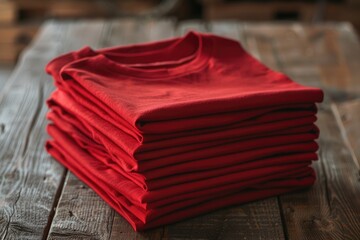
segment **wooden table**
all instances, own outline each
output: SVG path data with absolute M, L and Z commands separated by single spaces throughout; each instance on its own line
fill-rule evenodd
M 304 25 L 296 23 L 281 24 L 228 22 L 192 22 L 176 23 L 170 20 L 148 20 L 136 21 L 127 20 L 105 21 L 47 22 L 31 46 L 25 51 L 11 77 L 0 88 L 0 239 L 171 239 L 356 239 L 360 239 L 360 176 L 359 171 L 360 149 L 360 46 L 352 26 L 347 23 L 338 23 L 315 25 Z M 44 73 L 44 66 L 52 58 L 62 53 L 88 45 L 96 48 L 162 39 L 185 33 L 189 29 L 212 32 L 237 39 L 256 57 L 272 68 L 285 72 L 298 82 L 323 88 L 326 93 L 326 99 L 320 106 L 317 123 L 321 130 L 319 160 L 313 165 L 319 175 L 315 186 L 309 190 L 270 198 L 252 203 L 228 208 L 174 224 L 142 233 L 135 233 L 128 224 L 90 189 L 48 155 L 44 149 L 44 142 L 48 137 L 44 130 L 47 123 L 44 116 L 47 111 L 44 101 L 53 89 L 51 78 Z

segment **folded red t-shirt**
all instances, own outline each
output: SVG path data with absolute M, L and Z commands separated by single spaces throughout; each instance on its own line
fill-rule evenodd
M 194 130 L 198 132 L 210 131 L 215 128 L 224 126 L 228 126 L 235 123 L 244 122 L 256 121 L 260 118 L 269 121 L 275 121 L 280 118 L 271 113 L 282 113 L 284 120 L 291 117 L 289 113 L 300 111 L 304 111 L 315 114 L 317 110 L 314 103 L 296 104 L 285 104 L 272 107 L 259 108 L 222 113 L 212 114 L 188 118 L 182 118 L 170 120 L 153 122 L 151 126 L 157 126 L 161 131 L 150 133 L 140 133 L 135 130 L 117 114 L 105 104 L 98 106 L 99 101 L 91 100 L 91 98 L 95 98 L 90 94 L 86 97 L 82 97 L 81 93 L 83 90 L 82 88 L 72 91 L 70 87 L 66 88 L 61 88 L 59 89 L 72 97 L 64 99 L 67 105 L 71 104 L 73 101 L 82 106 L 88 111 L 91 111 L 116 127 L 143 143 L 176 137 L 196 134 Z M 76 84 L 74 83 L 68 86 L 73 86 Z M 67 81 L 62 83 L 65 84 L 69 82 Z
M 48 102 L 53 109 L 55 103 L 80 121 L 82 126 L 86 127 L 93 137 L 99 141 L 109 149 L 111 149 L 111 146 L 106 144 L 107 139 L 111 140 L 115 145 L 130 156 L 135 158 L 140 152 L 171 147 L 175 147 L 209 141 L 252 136 L 256 136 L 258 134 L 267 134 L 289 128 L 311 124 L 316 121 L 316 117 L 310 113 L 297 113 L 295 112 L 287 114 L 295 116 L 293 118 L 260 124 L 256 124 L 250 121 L 248 125 L 241 123 L 233 124 L 229 126 L 219 128 L 209 132 L 209 131 L 195 135 L 185 136 L 159 141 L 152 142 L 144 144 L 138 141 L 108 122 L 103 120 L 100 116 L 84 108 L 71 99 L 71 97 L 64 92 L 60 91 L 55 91 Z M 61 109 L 58 109 L 59 114 L 61 114 Z M 152 158 L 159 157 L 155 155 Z M 301 118 L 301 114 L 305 115 Z
M 271 70 L 246 53 L 238 42 L 210 34 L 190 32 L 187 36 L 151 43 L 105 49 L 95 51 L 88 47 L 60 56 L 49 63 L 46 70 L 52 75 L 58 89 L 47 102 L 52 110 L 47 117 L 54 122 L 46 128 L 53 140 L 46 142 L 48 152 L 92 188 L 124 217 L 137 231 L 173 222 L 218 208 L 284 193 L 312 185 L 315 179 L 315 173 L 309 166 L 316 158 L 318 130 L 315 126 L 316 102 L 322 101 L 323 94 L 320 89 L 299 85 L 283 74 Z
M 255 178 L 258 176 L 263 176 L 265 173 L 270 174 L 283 171 L 287 168 L 291 168 L 293 164 L 285 164 L 281 166 L 274 166 L 267 168 L 259 168 L 254 170 L 242 171 L 241 174 L 235 173 L 224 175 L 216 176 L 212 178 L 177 185 L 152 191 L 146 191 L 128 179 L 123 175 L 92 157 L 89 153 L 82 149 L 70 138 L 63 132 L 53 125 L 48 125 L 48 133 L 57 141 L 53 144 L 59 144 L 66 151 L 77 159 L 77 164 L 79 164 L 85 169 L 88 165 L 88 171 L 98 175 L 103 178 L 118 184 L 121 189 L 131 188 L 131 190 L 126 193 L 129 200 L 131 199 L 136 202 L 150 202 L 175 195 L 181 199 L 181 194 L 211 187 L 215 187 L 219 184 L 235 182 L 242 182 L 239 180 L 247 176 L 251 178 Z M 226 156 L 222 156 L 226 162 L 229 158 L 233 161 L 232 165 L 239 163 L 257 159 L 258 152 L 263 152 L 262 150 L 252 151 L 253 152 L 248 151 L 243 153 L 235 154 L 233 155 L 240 155 L 233 158 Z M 199 161 L 191 161 L 191 163 L 195 163 L 193 167 L 191 167 L 190 171 L 212 169 L 213 165 L 224 164 L 221 162 L 215 162 L 213 163 L 207 159 L 202 159 L 199 164 L 195 164 Z M 173 165 L 166 168 L 166 171 L 177 171 L 177 169 L 181 164 Z M 309 165 L 309 161 L 305 161 L 304 163 L 300 163 L 297 165 Z M 185 172 L 190 170 L 188 169 L 179 172 Z M 310 150 L 310 145 L 305 147 Z M 227 164 L 224 166 L 230 166 L 231 164 Z M 154 172 L 154 170 L 148 173 Z M 311 144 L 303 144 L 307 145 Z
M 83 134 L 77 131 L 76 127 L 69 124 L 65 121 L 60 121 L 52 111 L 48 115 L 50 120 L 53 120 L 57 127 L 65 133 L 82 148 L 88 151 L 93 157 L 127 177 L 145 189 L 154 189 L 170 185 L 177 184 L 184 182 L 189 182 L 207 177 L 227 174 L 235 171 L 240 168 L 236 166 L 225 167 L 226 170 L 218 168 L 209 172 L 199 171 L 201 172 L 183 172 L 175 175 L 169 174 L 172 178 L 165 181 L 162 178 L 169 172 L 166 166 L 155 170 L 159 174 L 150 173 L 151 179 L 147 179 L 149 174 L 130 173 L 125 170 L 120 163 L 123 158 L 114 159 L 101 144 L 94 142 L 91 137 Z M 214 146 L 210 148 L 205 148 L 177 155 L 172 155 L 162 158 L 153 160 L 157 166 L 164 161 L 168 165 L 172 165 L 180 162 L 186 162 L 190 165 L 192 160 L 205 159 L 210 162 L 219 160 L 219 156 L 227 155 L 233 153 L 242 152 L 259 149 L 283 146 L 283 149 L 288 149 L 285 145 L 289 145 L 298 143 L 302 144 L 313 140 L 317 138 L 317 134 L 305 132 L 301 133 L 276 136 L 266 137 L 259 139 L 242 140 Z M 300 159 L 305 160 L 311 158 L 310 160 L 316 160 L 316 153 L 308 152 L 301 155 Z M 286 157 L 290 157 L 291 161 L 295 161 L 292 155 L 276 157 L 275 161 L 283 164 L 287 164 Z M 260 166 L 272 162 L 270 159 L 264 163 L 258 163 Z M 152 160 L 147 160 L 146 163 L 152 162 Z M 240 166 L 243 170 L 245 166 Z
M 198 148 L 205 147 L 204 143 L 213 141 L 226 142 L 233 138 L 246 137 L 255 137 L 260 134 L 271 133 L 280 128 L 287 129 L 294 126 L 302 126 L 316 120 L 312 111 L 277 112 L 257 118 L 251 121 L 219 128 L 213 128 L 212 131 L 198 133 L 177 137 L 172 136 L 171 138 L 147 143 L 141 143 L 137 142 L 132 138 L 111 124 L 104 120 L 103 121 L 96 115 L 89 111 L 84 110 L 81 106 L 74 102 L 70 107 L 62 104 L 62 98 L 57 96 L 66 94 L 54 94 L 49 102 L 50 107 L 54 112 L 58 118 L 58 122 L 63 121 L 67 121 L 86 134 L 90 135 L 100 135 L 112 140 L 124 149 L 130 149 L 128 154 L 139 160 L 151 159 L 173 154 L 177 154 L 186 151 L 190 151 L 183 145 L 191 145 L 194 150 L 198 144 Z M 112 132 L 105 132 L 101 129 L 112 129 Z M 269 120 L 269 115 L 272 115 L 275 120 Z M 121 136 L 121 139 L 115 138 L 111 135 Z M 314 134 L 318 130 L 314 128 Z
M 280 183 L 281 188 L 285 188 L 289 191 L 302 187 L 311 185 L 314 180 L 313 171 L 305 166 L 310 163 L 298 164 L 291 164 L 280 167 L 261 168 L 254 171 L 242 172 L 238 181 L 235 181 L 236 186 L 229 189 L 222 189 L 217 194 L 209 193 L 213 197 L 202 198 L 203 194 L 194 198 L 188 197 L 186 201 L 179 199 L 173 200 L 164 207 L 163 203 L 156 208 L 150 208 L 146 201 L 154 201 L 148 193 L 142 193 L 132 182 L 122 178 L 120 174 L 111 174 L 112 170 L 93 159 L 86 152 L 79 148 L 73 142 L 66 140 L 64 143 L 61 139 L 62 143 L 61 146 L 55 142 L 48 142 L 48 151 L 57 159 L 72 171 L 82 180 L 91 186 L 96 191 L 110 204 L 114 207 L 114 203 L 116 203 L 116 208 L 130 223 L 141 222 L 144 224 L 144 228 L 154 226 L 150 223 L 159 221 L 163 224 L 182 219 L 180 216 L 185 216 L 180 213 L 189 210 L 199 213 L 197 207 L 192 208 L 191 206 L 205 200 L 204 204 L 215 199 L 217 207 L 205 208 L 208 210 L 215 209 L 218 207 L 233 204 L 236 202 L 228 202 L 223 196 L 229 195 L 238 199 L 246 198 L 250 192 L 240 193 L 235 193 L 247 188 L 263 189 L 259 192 L 265 191 L 267 188 L 260 187 L 263 182 L 279 179 L 283 179 Z M 49 131 L 56 140 L 60 133 L 55 128 Z M 269 189 L 278 187 L 276 181 L 267 183 Z M 271 195 L 281 193 L 287 191 L 273 191 Z M 133 218 L 128 218 L 127 212 L 131 214 Z M 257 195 L 256 199 L 261 196 L 263 197 L 268 195 Z M 164 222 L 159 220 L 164 218 L 168 220 Z M 218 187 L 211 190 L 218 191 Z M 172 213 L 178 211 L 174 216 Z M 126 212 L 122 212 L 125 207 Z M 258 175 L 254 174 L 257 170 Z M 176 193 L 173 197 L 177 197 Z M 104 173 L 107 173 L 105 177 Z
M 67 63 L 59 69 L 60 64 L 53 61 L 48 65 L 47 70 L 56 79 L 80 86 L 79 89 L 94 96 L 94 101 L 106 105 L 117 114 L 119 121 L 125 122 L 139 132 L 152 132 L 161 133 L 169 130 L 158 126 L 157 121 L 191 118 L 198 116 L 257 108 L 272 107 L 279 105 L 320 102 L 323 96 L 321 89 L 302 86 L 292 81 L 284 75 L 269 69 L 245 52 L 238 42 L 213 35 L 196 33 L 191 32 L 184 37 L 167 40 L 160 43 L 132 47 L 143 50 L 141 57 L 135 56 L 129 66 L 129 57 L 118 57 L 109 50 L 96 52 L 88 48 L 92 56 L 82 58 Z M 176 127 L 182 124 L 174 124 L 171 131 L 176 131 Z M 134 53 L 129 46 L 126 54 Z M 153 47 L 159 50 L 153 52 Z M 189 124 L 190 130 L 193 124 Z
M 191 136 L 187 136 L 179 139 L 174 138 L 170 139 L 166 139 L 166 141 L 156 141 L 156 143 L 149 143 L 143 144 L 142 149 L 146 148 L 150 148 L 150 150 L 137 152 L 134 155 L 128 154 L 139 160 L 147 160 L 195 150 L 211 147 L 216 145 L 223 144 L 240 140 L 253 139 L 268 136 L 275 136 L 299 133 L 305 133 L 307 132 L 313 134 L 318 137 L 319 129 L 313 124 L 306 124 L 304 125 L 298 125 L 295 127 L 290 127 L 283 130 L 253 133 L 250 135 L 239 134 L 239 136 L 233 136 L 232 132 L 227 136 L 223 136 L 226 138 L 211 138 L 218 132 L 224 129 L 217 131 L 214 130 L 212 134 L 207 134 L 204 136 L 194 134 L 192 137 L 197 139 L 201 138 L 200 141 L 196 142 L 191 141 Z M 104 134 L 99 131 L 95 130 L 88 124 L 85 122 L 83 125 L 81 118 L 79 119 L 65 110 L 55 104 L 51 104 L 51 112 L 48 113 L 48 118 L 57 123 L 59 127 L 67 128 L 69 133 L 80 133 L 81 135 L 94 136 L 94 132 L 101 137 L 102 141 L 99 141 L 108 149 L 118 149 L 113 141 Z M 248 133 L 249 129 L 242 127 L 238 129 L 232 129 L 238 132 L 243 131 Z M 288 123 L 284 124 L 284 120 L 279 123 L 271 123 L 277 126 L 282 124 L 286 127 Z M 176 144 L 173 146 L 169 146 L 169 142 Z M 96 141 L 96 139 L 92 139 L 91 142 Z M 293 124 L 299 123 L 297 120 Z M 255 125 L 252 129 L 255 129 Z
M 292 179 L 286 178 L 273 181 L 268 181 L 262 189 L 261 184 L 257 184 L 255 189 L 244 190 L 236 193 L 217 198 L 209 199 L 189 207 L 180 209 L 176 211 L 172 211 L 153 221 L 145 222 L 141 221 L 131 210 L 131 206 L 125 198 L 120 195 L 110 186 L 93 176 L 89 176 L 77 168 L 68 166 L 61 153 L 48 144 L 47 147 L 50 154 L 73 172 L 78 178 L 89 186 L 103 199 L 123 217 L 128 221 L 135 231 L 140 231 L 179 221 L 191 217 L 221 208 L 237 204 L 240 204 L 264 198 L 298 190 L 312 185 L 316 177 L 312 176 Z M 275 185 L 281 185 L 278 187 Z
M 115 143 L 115 144 L 105 136 L 99 131 L 90 131 L 89 135 L 94 137 L 98 143 L 102 144 L 122 168 L 127 171 L 133 171 L 144 172 L 144 176 L 146 171 L 153 169 L 157 169 L 164 166 L 171 165 L 187 160 L 189 160 L 183 164 L 174 166 L 172 169 L 175 171 L 176 168 L 183 169 L 193 164 L 196 165 L 199 161 L 188 162 L 192 159 L 195 159 L 195 155 L 188 154 L 188 159 L 182 158 L 181 154 L 174 155 L 170 157 L 166 157 L 158 158 L 151 160 L 141 161 L 137 161 L 130 155 L 123 151 L 121 147 Z M 266 149 L 269 154 L 273 154 L 280 151 L 299 151 L 298 148 L 300 147 L 293 148 L 292 144 L 288 144 L 288 146 L 283 146 L 270 149 Z M 312 151 L 317 149 L 316 144 L 301 144 L 301 150 L 304 151 Z M 252 146 L 261 145 L 262 141 L 262 138 L 256 138 L 251 142 L 244 143 L 245 150 L 247 146 Z M 241 136 L 247 133 L 250 128 L 246 128 L 244 129 L 240 128 L 238 136 L 237 141 L 241 141 Z M 151 176 L 154 176 L 160 177 L 164 174 L 174 174 L 174 172 L 165 172 L 161 170 L 159 170 Z M 227 160 L 226 162 L 232 161 L 235 157 L 234 158 L 230 156 L 226 156 Z M 214 153 L 212 156 L 215 163 L 219 158 L 213 158 L 219 154 Z M 283 130 L 282 124 L 278 124 L 278 129 Z M 113 137 L 112 140 L 119 141 L 116 137 Z M 263 130 L 266 125 L 264 125 L 259 128 Z M 108 131 L 108 133 L 113 133 L 117 131 L 115 130 L 113 131 Z M 274 136 L 278 132 L 273 132 L 274 135 L 270 135 L 269 137 Z M 313 119 L 307 123 L 310 124 L 315 120 Z M 313 139 L 317 137 L 316 132 L 313 136 Z M 257 151 L 258 155 L 262 153 L 261 151 Z M 269 143 L 271 146 L 271 139 L 269 139 Z M 305 147 L 311 147 L 307 150 Z M 285 135 L 285 131 L 281 133 Z M 260 130 L 260 137 L 262 133 Z M 246 135 L 245 136 L 245 140 L 247 140 Z M 295 121 L 295 127 L 297 122 Z M 226 151 L 225 147 L 223 151 Z M 231 152 L 231 147 L 229 151 Z M 271 125 L 269 129 L 271 129 Z

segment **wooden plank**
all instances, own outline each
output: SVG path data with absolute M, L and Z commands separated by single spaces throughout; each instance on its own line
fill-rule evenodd
M 324 44 L 324 41 L 316 40 L 323 46 L 329 46 L 328 51 L 325 47 L 322 51 L 314 51 L 314 58 L 320 69 L 323 76 L 321 80 L 329 96 L 335 103 L 332 108 L 342 133 L 343 138 L 353 156 L 353 160 L 359 169 L 360 156 L 358 155 L 357 140 L 360 135 L 360 130 L 354 127 L 358 125 L 358 120 L 356 116 L 358 109 L 356 104 L 357 100 L 346 102 L 352 99 L 360 99 L 360 83 L 359 79 L 360 75 L 360 43 L 355 31 L 349 23 L 341 23 L 334 25 L 328 25 L 320 30 L 319 27 L 308 27 L 305 32 L 309 37 L 315 33 L 321 31 L 322 35 L 326 37 L 327 42 L 332 44 Z M 334 53 L 327 57 L 323 52 L 331 52 L 330 50 Z
M 106 17 L 108 14 L 108 10 L 105 5 L 100 2 L 96 1 L 51 1 L 48 5 L 47 9 L 47 13 L 52 17 L 61 18 L 92 17 Z
M 111 235 L 109 239 L 118 240 L 126 240 L 130 239 L 145 240 L 158 240 L 163 239 L 164 229 L 165 228 L 161 227 L 143 232 L 135 232 L 124 218 L 119 215 L 120 214 L 115 213 L 114 216 L 111 232 Z
M 0 31 L 0 44 L 28 44 L 36 34 L 38 30 L 39 26 L 38 24 L 24 24 L 20 25 L 9 25 L 1 26 Z
M 360 131 L 359 127 L 360 117 L 360 66 L 360 46 L 359 39 L 351 25 L 347 23 L 343 23 L 338 29 L 339 34 L 337 36 L 339 52 L 347 67 L 348 71 L 348 79 L 347 84 L 345 87 L 348 99 L 355 98 L 355 100 L 348 101 L 335 104 L 333 110 L 337 117 L 338 122 L 342 130 L 344 140 L 352 150 L 354 160 L 356 165 L 360 170 Z M 342 81 L 339 78 L 338 81 Z
M 0 91 L 0 96 L 1 94 L 3 85 L 4 87 L 6 83 L 9 80 L 11 73 L 13 69 L 13 67 L 9 67 L 1 66 L 0 69 L 0 87 L 1 85 Z
M 270 199 L 233 207 L 223 209 L 177 223 L 165 227 L 163 239 L 284 239 L 283 231 L 281 225 L 281 220 L 277 203 L 276 198 L 270 198 Z
M 103 17 L 126 16 L 135 16 L 142 12 L 146 12 L 155 7 L 159 4 L 159 0 L 126 1 L 122 0 L 108 2 L 96 1 L 86 1 L 72 0 L 70 1 L 52 1 L 48 3 L 47 12 L 50 16 L 55 17 L 61 18 L 72 17 Z
M 242 30 L 242 25 L 239 25 L 237 21 L 214 21 L 208 23 L 208 27 L 212 33 L 216 34 L 220 36 L 227 37 L 236 40 L 238 40 L 242 45 L 245 38 L 245 37 Z
M 48 239 L 55 239 L 72 237 L 81 238 L 109 239 L 114 212 L 102 199 L 87 186 L 77 179 L 72 173 L 68 173 L 67 180 L 64 185 L 62 193 L 51 227 L 49 234 Z M 107 35 L 109 31 L 109 25 L 103 22 L 80 22 L 71 24 L 71 29 L 67 34 L 73 37 L 66 43 L 68 50 L 75 50 L 80 48 L 84 45 L 88 45 L 94 48 L 102 47 L 103 42 L 106 42 Z M 71 200 L 76 199 L 76 201 Z
M 291 2 L 282 1 L 272 2 L 253 3 L 249 1 L 242 2 L 230 1 L 224 2 L 215 2 L 210 4 L 206 4 L 204 8 L 204 18 L 207 20 L 232 19 L 236 19 L 250 21 L 261 21 L 278 20 L 284 18 L 288 18 L 287 20 L 311 21 L 314 15 L 315 11 L 315 4 L 300 2 L 295 1 Z
M 49 23 L 44 28 L 33 48 L 23 55 L 23 59 L 12 75 L 12 84 L 6 84 L 0 99 L 0 121 L 1 125 L 0 142 L 0 239 L 40 239 L 47 227 L 49 218 L 52 214 L 53 205 L 56 201 L 56 196 L 63 180 L 64 168 L 59 164 L 51 160 L 44 150 L 44 144 L 47 137 L 44 131 L 46 123 L 44 116 L 47 110 L 44 104 L 44 97 L 50 92 L 52 87 L 48 77 L 43 70 L 46 63 L 54 56 L 60 53 L 63 40 L 61 33 L 65 28 L 65 26 Z
M 203 21 L 193 20 L 187 20 L 189 21 L 184 21 L 179 24 L 176 29 L 176 36 L 181 36 L 192 30 L 194 30 L 200 32 L 209 32 L 207 24 Z
M 320 147 L 320 161 L 314 164 L 319 179 L 311 190 L 300 193 L 289 194 L 280 197 L 282 209 L 287 230 L 287 238 L 292 239 L 352 239 L 359 235 L 359 226 L 355 219 L 359 219 L 360 201 L 355 195 L 359 195 L 358 170 L 353 160 L 351 151 L 343 141 L 341 133 L 332 110 L 330 98 L 326 100 L 320 107 L 318 126 L 321 130 Z M 247 31 L 252 31 L 256 36 L 263 35 L 273 39 L 271 43 L 274 47 L 273 53 L 277 56 L 279 62 L 278 69 L 288 74 L 297 81 L 308 84 L 327 87 L 328 81 L 319 82 L 322 73 L 321 64 L 330 64 L 335 65 L 341 62 L 333 52 L 335 43 L 333 39 L 327 39 L 331 44 L 325 45 L 321 44 L 322 48 L 326 46 L 330 49 L 317 49 L 319 41 L 324 41 L 324 32 L 310 34 L 311 27 L 305 28 L 299 25 L 288 25 L 268 26 L 264 25 L 250 25 Z M 311 71 L 311 76 L 307 73 L 301 75 L 310 64 L 314 64 L 319 71 Z M 318 61 L 320 52 L 326 54 L 326 58 L 322 56 L 323 61 Z M 328 96 L 334 95 L 328 89 L 324 88 Z M 293 75 L 294 70 L 298 75 Z M 321 27 L 317 29 L 326 29 Z
M 114 212 L 103 200 L 88 187 L 78 180 L 72 173 L 68 172 L 61 196 L 57 205 L 55 215 L 52 221 L 48 236 L 43 236 L 49 239 L 68 239 L 69 237 L 73 239 L 85 239 L 89 238 L 100 239 L 108 239 L 110 234 L 112 221 Z M 88 21 L 86 22 L 75 22 L 71 23 L 68 29 L 64 34 L 69 37 L 64 44 L 64 50 L 68 51 L 72 50 L 76 50 L 86 45 L 96 48 L 106 36 L 108 29 L 107 25 L 102 21 Z
M 324 109 L 318 115 L 319 118 L 318 123 L 321 132 L 320 143 L 320 161 L 315 165 L 318 176 L 318 180 L 313 188 L 307 192 L 295 194 L 291 194 L 281 197 L 281 201 L 288 230 L 289 238 L 300 239 L 355 239 L 359 236 L 360 230 L 360 225 L 358 221 L 360 217 L 360 201 L 358 197 L 360 193 L 360 187 L 358 183 L 359 175 L 359 170 L 353 161 L 351 153 L 346 145 L 342 140 L 341 133 L 331 109 Z
M 348 23 L 340 23 L 338 24 L 326 24 L 307 26 L 305 29 L 298 24 L 294 24 L 291 31 L 289 31 L 285 34 L 279 30 L 283 37 L 287 38 L 286 43 L 278 43 L 284 51 L 278 52 L 279 64 L 286 63 L 286 68 L 283 70 L 290 75 L 294 74 L 296 75 L 303 76 L 302 81 L 306 80 L 312 78 L 311 83 L 321 85 L 335 102 L 342 101 L 356 97 L 359 97 L 359 82 L 356 78 L 359 73 L 360 60 L 356 57 L 360 54 L 359 44 L 353 44 L 359 41 Z M 315 79 L 321 77 L 321 82 Z M 307 77 L 305 77 L 305 73 L 309 73 Z M 292 43 L 296 40 L 296 44 Z
M 27 0 L 11 0 L 16 6 L 18 10 L 20 10 L 24 12 L 32 12 L 36 13 L 45 12 L 48 7 L 49 2 L 52 2 L 50 1 L 38 0 L 34 0 L 30 2 Z
M 120 21 L 116 20 L 111 23 L 112 26 L 110 30 L 109 35 L 104 46 L 111 46 L 131 44 L 141 43 L 151 41 L 158 39 L 170 38 L 170 37 L 174 36 L 174 24 L 175 24 L 173 20 L 163 20 L 159 21 L 151 20 L 140 20 L 136 21 L 130 18 Z
M 334 111 L 336 111 L 338 117 L 339 115 L 338 121 L 343 132 L 343 136 L 353 151 L 354 158 L 356 162 L 358 169 L 360 169 L 360 131 L 359 127 L 360 119 L 360 99 L 355 99 L 357 100 L 350 101 L 335 105 Z
M 330 125 L 329 119 L 324 120 L 323 124 L 329 126 L 327 129 L 332 135 L 327 136 L 323 133 L 323 138 L 327 140 L 334 136 L 340 144 L 336 144 L 333 148 L 330 144 L 330 150 L 326 152 L 326 142 L 323 151 L 326 154 L 324 158 L 323 167 L 327 176 L 328 198 L 330 200 L 330 208 L 333 213 L 339 213 L 336 218 L 341 224 L 339 232 L 343 237 L 341 238 L 348 239 L 357 238 L 360 234 L 360 223 L 355 219 L 360 219 L 360 199 L 358 198 L 360 190 L 358 182 L 359 178 L 359 166 L 357 156 L 353 154 L 354 150 L 343 130 L 341 122 L 337 109 L 337 104 L 331 104 L 332 116 L 333 119 Z M 332 102 L 338 102 L 345 101 L 351 98 L 360 96 L 360 83 L 359 81 L 360 73 L 359 69 L 360 65 L 360 46 L 353 28 L 347 23 L 342 23 L 335 26 L 330 25 L 324 29 L 325 33 L 330 33 L 334 40 L 333 46 L 336 51 L 336 57 L 338 65 L 335 70 L 330 70 L 333 74 L 341 77 L 331 83 L 337 86 L 337 91 L 328 92 L 328 95 Z M 323 84 L 329 89 L 327 79 L 320 78 Z M 354 133 L 359 135 L 359 130 Z M 329 71 L 329 68 L 321 72 Z M 336 123 L 337 130 L 335 127 L 335 121 Z
M 2 65 L 6 65 L 10 66 L 15 64 L 22 50 L 23 51 L 25 49 L 26 45 L 24 44 L 1 44 L 0 47 L 0 64 Z
M 353 223 L 353 219 L 359 218 L 359 201 L 349 202 L 341 200 L 351 198 L 352 194 L 358 194 L 359 189 L 356 183 L 358 167 L 354 163 L 352 151 L 347 144 L 343 142 L 341 131 L 336 123 L 336 116 L 333 111 L 334 107 L 329 107 L 329 101 L 324 103 L 322 109 L 328 110 L 326 117 L 319 119 L 319 125 L 322 132 L 320 140 L 321 148 L 320 152 L 321 160 L 317 169 L 320 177 L 322 176 L 324 189 L 318 192 L 323 194 L 320 200 L 324 200 L 326 204 L 319 202 L 318 208 L 316 207 L 311 210 L 316 213 L 320 208 L 323 215 L 314 215 L 319 218 L 314 218 L 312 223 L 316 223 L 317 236 L 321 236 L 325 239 L 334 238 L 347 239 L 356 238 L 359 234 L 359 225 Z M 343 34 L 339 30 L 344 25 L 340 24 L 335 26 L 320 27 L 314 28 L 310 27 L 303 29 L 303 41 L 305 41 L 305 46 L 312 48 L 312 56 L 315 61 L 314 63 L 320 70 L 321 75 L 319 77 L 327 95 L 333 101 L 341 101 L 347 98 L 347 92 L 351 85 L 350 72 L 346 63 L 346 59 L 339 48 L 339 43 L 338 38 Z M 321 31 L 315 41 L 321 43 L 315 44 L 311 43 L 314 32 L 320 29 Z M 336 148 L 332 146 L 332 138 L 336 138 Z M 318 48 L 320 44 L 323 49 L 319 52 Z M 284 52 L 284 63 L 286 63 L 285 51 L 281 51 Z M 343 171 L 346 167 L 349 171 L 347 173 Z M 307 230 L 313 230 L 311 225 Z M 349 170 L 354 168 L 355 173 Z M 321 44 L 324 40 L 326 44 Z M 346 158 L 346 162 L 341 160 Z M 311 235 L 314 236 L 314 230 Z M 289 214 L 295 217 L 296 215 Z M 329 225 L 332 226 L 330 230 Z
M 17 11 L 16 5 L 12 2 L 8 1 L 0 1 L 0 23 L 3 24 L 9 24 L 14 23 L 17 19 L 18 16 Z
M 109 239 L 114 215 L 114 210 L 111 208 L 91 189 L 78 180 L 79 179 L 69 172 L 66 179 L 59 203 L 56 208 L 56 213 L 52 223 L 50 231 L 47 239 Z
M 289 238 L 293 237 L 311 239 L 329 239 L 335 236 L 339 237 L 337 232 L 341 229 L 341 222 L 334 220 L 336 219 L 331 211 L 330 201 L 328 197 L 327 179 L 328 177 L 324 169 L 324 163 L 318 162 L 313 165 L 316 170 L 319 181 L 317 181 L 312 189 L 304 194 L 291 194 L 280 197 L 281 205 L 286 223 L 287 231 Z M 290 27 L 284 26 L 279 26 L 274 34 L 278 35 L 280 39 L 284 38 L 284 40 L 277 40 L 275 46 L 275 54 L 279 60 L 279 70 L 283 71 L 292 77 L 296 81 L 304 81 L 309 76 L 303 77 L 300 75 L 304 72 L 304 68 L 308 68 L 310 64 L 316 66 L 317 69 L 321 69 L 313 57 L 318 49 L 317 44 L 308 44 L 304 27 L 298 25 Z M 321 70 L 317 71 L 311 71 L 310 81 L 319 82 L 313 85 L 324 86 L 319 80 L 321 77 Z M 327 59 L 334 59 L 332 52 L 327 49 L 321 49 L 327 55 Z M 330 116 L 328 102 L 321 105 L 322 108 L 327 109 Z M 297 76 L 292 75 L 293 70 L 298 68 Z M 329 222 L 336 231 L 329 230 Z M 325 141 L 322 134 L 320 144 Z M 315 35 L 317 40 L 323 36 Z M 320 145 L 321 149 L 324 147 L 324 143 Z M 322 122 L 318 122 L 318 125 L 322 125 Z M 323 162 L 325 159 L 320 158 Z M 335 61 L 327 61 L 332 63 Z
M 0 69 L 0 87 L 1 85 L 0 92 L 0 102 L 1 102 L 4 95 L 11 85 L 12 81 L 10 76 L 14 69 L 15 68 L 7 66 L 2 66 Z M 2 133 L 4 130 L 5 129 L 5 125 L 4 124 L 0 122 L 0 132 Z
M 359 13 L 360 9 L 360 5 L 353 5 L 341 4 L 343 5 L 335 4 L 328 4 L 325 9 L 324 16 L 326 21 L 335 21 L 333 22 L 340 21 L 344 21 L 351 22 L 359 31 L 360 23 L 360 18 Z
M 348 77 L 347 85 L 345 86 L 345 90 L 351 93 L 355 93 L 357 97 L 360 97 L 359 92 L 360 94 L 360 83 L 359 79 L 360 75 L 360 45 L 359 38 L 355 30 L 350 23 L 342 23 L 337 29 L 338 33 L 337 37 L 339 56 L 342 60 L 344 64 L 347 67 Z M 338 81 L 342 81 L 339 78 Z M 332 29 L 327 30 L 331 31 Z
M 261 3 L 248 1 L 212 1 L 214 2 L 203 1 L 203 13 L 204 19 L 209 20 L 237 19 L 245 21 L 257 21 L 290 20 L 294 21 L 311 22 L 316 21 L 318 17 L 318 3 L 314 2 L 296 1 L 262 1 Z M 328 2 L 324 7 L 321 18 L 320 20 L 333 21 L 348 21 L 353 23 L 356 27 L 360 27 L 360 19 L 359 15 L 360 5 L 349 5 L 342 2 L 334 3 Z

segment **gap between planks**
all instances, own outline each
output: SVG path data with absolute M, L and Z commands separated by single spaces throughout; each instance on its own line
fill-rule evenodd
M 68 173 L 68 170 L 65 168 L 63 172 L 61 177 L 59 186 L 54 198 L 53 206 L 52 207 L 49 216 L 48 221 L 45 227 L 43 237 L 42 239 L 45 240 L 47 239 L 51 228 L 52 222 L 55 216 L 56 210 L 62 194 L 64 188 L 65 182 L 66 177 Z

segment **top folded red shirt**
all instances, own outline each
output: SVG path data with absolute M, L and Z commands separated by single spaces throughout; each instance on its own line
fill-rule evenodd
M 111 111 L 127 126 L 140 133 L 168 133 L 160 127 L 159 121 L 167 121 L 174 122 L 171 132 L 191 130 L 193 125 L 189 124 L 187 129 L 176 120 L 186 119 L 186 121 L 206 115 L 226 113 L 237 111 L 271 108 L 275 106 L 312 103 L 322 101 L 324 95 L 320 89 L 300 85 L 294 82 L 285 75 L 268 68 L 247 53 L 238 42 L 210 34 L 191 32 L 185 36 L 151 43 L 112 48 L 95 51 L 88 47 L 60 56 L 49 63 L 46 69 L 48 73 L 52 74 L 58 87 L 71 91 L 75 89 L 80 95 L 91 96 L 94 103 L 99 106 L 106 106 L 106 111 Z

